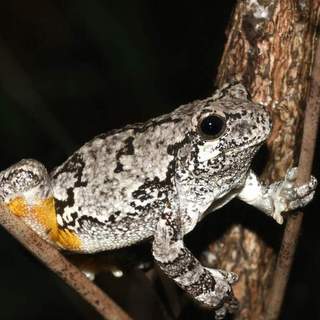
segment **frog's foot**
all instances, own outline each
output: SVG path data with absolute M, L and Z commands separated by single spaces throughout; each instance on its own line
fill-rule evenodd
M 283 217 L 280 213 L 296 209 L 300 207 L 306 206 L 313 198 L 315 191 L 317 181 L 315 177 L 311 176 L 309 182 L 301 186 L 295 187 L 295 182 L 297 177 L 297 173 L 298 167 L 293 168 L 288 170 L 284 180 L 282 181 L 276 182 L 270 185 L 270 191 L 272 191 L 273 205 L 274 209 L 271 215 L 279 224 L 283 224 Z
M 228 297 L 229 298 L 224 300 L 223 305 L 215 310 L 215 320 L 220 320 L 224 319 L 227 313 L 233 314 L 239 311 L 239 303 L 237 299 L 232 295 L 231 295 Z
M 217 306 L 214 309 L 215 320 L 219 320 L 224 319 L 227 313 L 233 314 L 239 310 L 239 305 L 238 300 L 234 297 L 231 285 L 238 280 L 238 275 L 232 272 L 228 272 L 223 270 L 218 270 L 209 268 L 205 268 L 213 275 L 213 277 L 216 283 L 214 292 L 208 293 L 206 299 L 204 299 L 203 303 Z

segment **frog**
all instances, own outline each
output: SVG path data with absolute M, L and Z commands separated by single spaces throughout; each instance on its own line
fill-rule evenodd
M 24 159 L 0 173 L 0 199 L 11 213 L 19 217 L 42 238 L 64 252 L 93 253 L 118 249 L 130 246 L 145 240 L 152 241 L 152 253 L 155 261 L 163 272 L 196 301 L 212 310 L 216 320 L 223 319 L 227 313 L 238 311 L 238 303 L 231 286 L 239 277 L 233 272 L 205 267 L 184 244 L 184 236 L 192 231 L 203 218 L 226 204 L 235 197 L 255 207 L 280 223 L 283 223 L 283 213 L 306 205 L 313 199 L 317 182 L 313 176 L 305 185 L 296 187 L 297 168 L 289 169 L 284 179 L 267 185 L 263 184 L 251 168 L 253 157 L 269 136 L 272 128 L 272 119 L 268 108 L 251 100 L 246 89 L 241 83 L 223 86 L 208 98 L 182 105 L 170 113 L 153 118 L 145 122 L 126 126 L 97 136 L 71 155 L 64 163 L 49 172 L 43 164 L 33 159 Z

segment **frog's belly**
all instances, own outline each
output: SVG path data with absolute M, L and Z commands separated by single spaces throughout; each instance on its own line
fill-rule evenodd
M 152 237 L 153 235 L 154 226 L 153 223 L 147 223 L 144 225 L 120 225 L 116 228 L 104 228 L 99 226 L 97 227 L 92 225 L 89 229 L 85 229 L 77 230 L 76 233 L 79 238 L 81 242 L 81 252 L 86 253 L 91 253 L 95 252 L 104 251 L 126 247 L 131 245 L 142 241 Z

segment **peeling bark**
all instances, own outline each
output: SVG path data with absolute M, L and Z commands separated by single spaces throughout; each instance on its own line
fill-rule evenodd
M 309 88 L 309 80 L 315 47 L 316 32 L 318 25 L 320 9 L 320 2 L 310 0 L 256 0 L 239 0 L 234 11 L 229 27 L 228 36 L 216 81 L 217 86 L 233 81 L 240 81 L 247 87 L 254 101 L 268 106 L 273 115 L 273 131 L 267 144 L 269 151 L 269 159 L 262 176 L 264 180 L 269 183 L 283 177 L 287 169 L 296 162 L 296 151 L 300 145 L 301 135 L 301 126 L 306 96 Z M 241 302 L 241 310 L 236 319 L 249 319 L 256 320 L 264 318 L 265 302 L 275 261 L 275 254 L 272 248 L 265 243 L 258 234 L 238 225 L 232 227 L 220 240 L 213 243 L 209 248 L 218 256 L 219 267 L 237 272 L 240 276 L 240 280 L 234 287 L 235 294 Z

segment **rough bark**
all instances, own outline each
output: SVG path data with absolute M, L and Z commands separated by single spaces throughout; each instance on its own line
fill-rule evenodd
M 296 183 L 297 186 L 307 183 L 312 172 L 312 166 L 314 157 L 320 112 L 320 50 L 319 39 L 317 39 L 316 49 L 311 78 L 309 95 L 308 96 L 304 118 L 303 133 L 302 141 L 299 159 L 299 168 Z M 273 277 L 272 285 L 268 295 L 268 307 L 266 311 L 266 320 L 277 320 L 279 317 L 286 287 L 293 260 L 297 242 L 301 228 L 303 216 L 303 212 L 295 212 L 295 214 L 289 215 L 287 221 L 281 245 L 281 248 L 278 255 L 276 268 Z
M 269 159 L 262 176 L 267 183 L 283 177 L 287 169 L 296 162 L 296 152 L 300 144 L 301 136 L 301 126 L 315 47 L 315 40 L 319 17 L 320 5 L 318 1 L 307 0 L 303 1 L 285 0 L 238 0 L 230 24 L 227 39 L 216 82 L 217 86 L 236 80 L 242 82 L 248 89 L 254 101 L 267 105 L 273 114 L 273 131 L 268 142 Z M 264 319 L 265 303 L 275 261 L 275 254 L 272 248 L 263 241 L 259 234 L 240 225 L 235 225 L 220 240 L 213 243 L 210 248 L 218 257 L 218 261 L 221 267 L 237 272 L 240 276 L 240 281 L 235 286 L 235 293 L 241 303 L 241 310 L 236 319 Z

